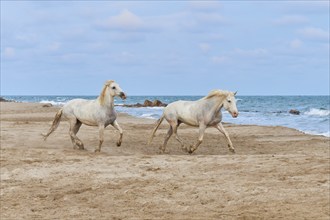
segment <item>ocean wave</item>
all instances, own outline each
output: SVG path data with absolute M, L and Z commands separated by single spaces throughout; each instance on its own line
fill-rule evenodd
M 305 115 L 314 116 L 321 116 L 321 117 L 325 116 L 329 116 L 330 114 L 330 110 L 321 109 L 311 108 L 310 110 L 304 113 Z
M 150 109 L 159 110 L 163 110 L 165 108 L 163 107 L 146 107 L 144 108 Z
M 49 103 L 56 106 L 57 105 L 61 106 L 65 104 L 66 104 L 66 102 L 58 101 L 44 100 L 40 101 L 39 103 L 45 104 Z
M 159 118 L 159 115 L 151 113 L 146 113 L 139 116 L 139 117 L 151 119 L 155 119 Z

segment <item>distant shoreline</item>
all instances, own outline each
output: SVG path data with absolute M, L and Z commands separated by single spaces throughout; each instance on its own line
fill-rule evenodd
M 232 119 L 223 109 L 224 122 L 243 125 L 250 124 L 270 126 L 281 126 L 293 128 L 308 134 L 320 135 L 330 137 L 329 124 L 329 115 L 330 117 L 329 102 L 330 96 L 237 96 L 238 103 L 237 104 L 240 114 L 238 118 Z M 144 105 L 145 100 L 158 100 L 165 104 L 158 106 L 163 106 L 177 100 L 197 100 L 203 96 L 128 96 L 126 100 L 115 99 L 116 110 L 139 118 L 144 118 L 157 119 L 161 116 L 163 107 L 151 107 L 153 105 Z M 96 99 L 98 96 L 29 96 L 3 96 L 6 100 L 18 102 L 37 103 L 41 103 L 46 105 L 61 106 L 71 99 L 76 98 Z

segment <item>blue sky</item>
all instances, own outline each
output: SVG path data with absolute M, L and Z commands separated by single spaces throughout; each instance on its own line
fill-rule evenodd
M 92 1 L 1 1 L 1 95 L 97 95 L 100 91 L 104 81 L 108 79 L 115 79 L 129 95 L 204 95 L 213 89 L 237 90 L 239 95 L 329 95 L 329 1 Z

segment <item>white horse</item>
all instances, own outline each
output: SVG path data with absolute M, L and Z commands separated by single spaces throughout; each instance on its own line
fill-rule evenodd
M 66 117 L 69 121 L 70 125 L 69 135 L 70 135 L 74 150 L 75 149 L 84 149 L 84 146 L 82 142 L 76 135 L 80 128 L 82 124 L 90 126 L 98 126 L 99 130 L 99 145 L 95 148 L 95 152 L 100 152 L 101 146 L 104 140 L 104 129 L 110 124 L 120 132 L 120 137 L 117 143 L 117 146 L 120 146 L 122 141 L 123 132 L 116 120 L 117 114 L 114 108 L 114 97 L 118 96 L 123 99 L 127 99 L 125 94 L 120 87 L 116 82 L 112 80 L 107 80 L 105 84 L 100 95 L 96 100 L 74 99 L 65 104 L 57 113 L 50 129 L 47 134 L 43 134 L 45 141 L 52 132 L 56 130 L 60 122 L 62 115 Z
M 163 144 L 160 148 L 161 152 L 164 154 L 167 143 L 169 139 L 174 132 L 177 140 L 180 142 L 182 149 L 188 151 L 190 154 L 194 152 L 202 142 L 205 130 L 208 127 L 213 127 L 217 128 L 220 132 L 224 134 L 228 142 L 229 151 L 236 152 L 231 141 L 228 134 L 224 128 L 221 122 L 222 118 L 221 108 L 224 107 L 235 119 L 238 115 L 238 111 L 236 106 L 235 93 L 227 91 L 215 90 L 210 92 L 207 96 L 200 99 L 196 101 L 177 101 L 170 104 L 165 108 L 163 114 L 157 123 L 156 127 L 155 127 L 149 140 L 149 144 L 150 144 L 158 128 L 162 122 L 164 118 L 167 120 L 170 125 L 170 127 L 168 131 Z M 198 140 L 196 144 L 186 148 L 177 133 L 177 127 L 182 123 L 192 126 L 199 127 L 199 136 Z

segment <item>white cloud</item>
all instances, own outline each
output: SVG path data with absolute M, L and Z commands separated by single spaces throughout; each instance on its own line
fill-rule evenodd
M 205 36 L 208 40 L 213 41 L 223 41 L 225 38 L 223 34 L 215 32 L 210 32 L 212 33 L 207 33 Z
M 138 16 L 129 11 L 129 10 L 126 9 L 122 11 L 119 15 L 113 16 L 104 21 L 98 22 L 97 26 L 102 27 L 108 29 L 115 29 L 125 31 L 139 31 L 145 28 L 145 24 L 142 19 Z
M 212 49 L 211 48 L 210 44 L 206 43 L 201 43 L 200 42 L 199 47 L 202 51 L 203 53 L 207 53 L 208 52 Z
M 228 60 L 229 59 L 225 56 L 213 56 L 211 59 L 213 63 L 220 64 L 226 63 Z
M 310 27 L 306 27 L 308 28 L 299 29 L 298 32 L 299 33 L 303 36 L 310 39 L 317 40 L 329 40 L 329 32 L 320 28 Z
M 111 59 L 115 64 L 122 65 L 132 65 L 137 64 L 141 62 L 136 55 L 130 52 L 124 51 L 121 52 L 116 54 L 111 55 Z
M 61 46 L 61 43 L 57 42 L 54 42 L 48 45 L 48 50 L 54 52 L 59 50 Z
M 37 42 L 38 41 L 37 36 L 36 34 L 30 33 L 20 33 L 16 35 L 15 38 L 16 40 L 21 41 L 25 43 L 29 43 L 28 44 Z
M 297 49 L 301 47 L 303 43 L 302 41 L 298 39 L 295 39 L 291 41 L 289 45 L 290 45 L 290 48 L 295 49 Z
M 76 64 L 77 63 L 82 63 L 86 61 L 87 55 L 88 54 L 80 53 L 67 53 L 60 56 L 61 61 L 65 62 L 66 63 Z
M 201 32 L 205 33 L 205 32 L 209 33 L 211 28 L 212 28 L 213 31 L 215 28 L 219 28 L 219 26 L 228 24 L 229 23 L 228 19 L 227 19 L 220 14 L 211 12 L 212 13 L 200 12 L 186 12 L 188 13 L 183 13 L 182 12 L 181 17 L 182 18 L 175 20 L 174 26 L 175 25 L 179 24 L 179 29 L 182 30 L 182 29 L 189 32 Z
M 238 48 L 236 48 L 232 53 L 235 55 L 237 55 L 249 57 L 262 57 L 268 55 L 268 51 L 266 49 L 262 48 L 258 48 L 250 50 L 245 50 Z
M 4 54 L 4 58 L 14 58 L 15 56 L 15 49 L 11 47 L 7 47 L 4 49 L 3 56 Z
M 274 23 L 277 25 L 294 25 L 305 24 L 309 22 L 309 21 L 306 17 L 298 15 L 285 15 L 287 16 L 282 16 L 281 18 L 274 20 Z

